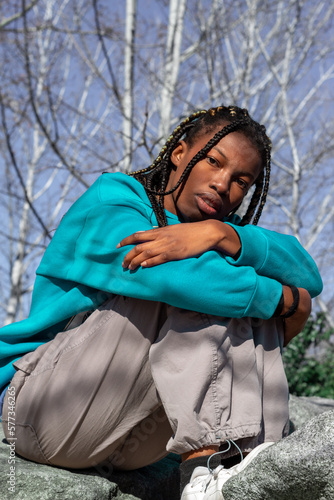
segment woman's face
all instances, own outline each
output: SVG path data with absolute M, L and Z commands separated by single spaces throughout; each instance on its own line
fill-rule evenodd
M 165 196 L 165 208 L 172 213 L 176 214 L 184 222 L 192 222 L 210 219 L 216 219 L 221 220 L 240 204 L 250 188 L 262 170 L 262 162 L 259 152 L 246 136 L 237 131 L 229 134 L 218 142 L 207 154 L 205 158 L 199 161 L 193 168 L 185 184 L 169 195 Z M 182 140 L 174 150 L 170 158 L 176 169 L 172 170 L 167 187 L 167 191 L 174 187 L 188 164 L 191 160 L 207 143 L 212 138 L 213 134 L 208 134 L 197 139 L 193 146 L 189 146 Z

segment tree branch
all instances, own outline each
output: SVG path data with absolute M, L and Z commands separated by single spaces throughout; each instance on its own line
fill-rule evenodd
M 68 163 L 64 157 L 59 149 L 57 144 L 51 137 L 38 112 L 35 101 L 33 92 L 32 83 L 32 77 L 29 58 L 28 42 L 27 23 L 26 15 L 25 0 L 22 0 L 23 8 L 24 39 L 24 53 L 26 70 L 28 78 L 28 89 L 30 98 L 30 102 L 36 119 L 42 131 L 49 143 L 54 152 L 55 152 L 62 162 L 75 178 L 87 188 L 90 186 L 75 169 L 73 166 Z
M 24 15 L 30 10 L 37 4 L 39 0 L 34 0 L 26 7 L 25 7 L 24 11 L 19 13 L 15 14 L 9 18 L 5 19 L 4 20 L 0 22 L 0 30 L 14 21 L 20 18 Z
M 24 194 L 25 199 L 27 202 L 32 212 L 37 220 L 41 226 L 43 230 L 44 235 L 49 239 L 51 239 L 48 229 L 39 215 L 29 197 L 25 185 L 25 183 L 17 164 L 16 159 L 11 143 L 9 131 L 7 125 L 5 113 L 4 103 L 3 102 L 2 95 L 0 92 L 0 101 L 1 111 L 2 125 L 4 130 L 6 141 L 7 147 L 11 158 L 12 164 L 18 177 L 20 183 Z

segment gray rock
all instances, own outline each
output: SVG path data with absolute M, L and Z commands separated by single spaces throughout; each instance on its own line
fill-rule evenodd
M 294 433 L 265 450 L 254 459 L 244 471 L 227 481 L 223 488 L 224 500 L 238 500 L 242 499 L 253 500 L 334 500 L 334 411 L 329 411 L 316 416 Z
M 289 407 L 290 417 L 290 424 L 291 431 L 297 430 L 303 425 L 307 423 L 310 419 L 326 411 L 334 410 L 334 400 L 317 397 L 298 397 L 290 395 Z

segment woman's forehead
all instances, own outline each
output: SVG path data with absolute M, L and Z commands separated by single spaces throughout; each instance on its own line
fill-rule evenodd
M 257 145 L 250 135 L 250 134 L 242 129 L 237 129 L 226 134 L 223 138 L 219 140 L 216 144 L 221 146 L 226 145 L 238 145 L 238 143 L 244 147 L 251 148 L 259 152 Z M 219 125 L 214 129 L 210 131 L 203 131 L 203 133 L 198 135 L 198 137 L 194 138 L 193 145 L 199 145 L 199 144 L 203 147 L 220 131 L 227 125 L 229 125 L 229 122 L 224 122 Z

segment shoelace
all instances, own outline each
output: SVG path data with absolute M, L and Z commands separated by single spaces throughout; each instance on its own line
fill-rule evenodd
M 221 455 L 227 453 L 231 448 L 232 444 L 236 447 L 239 452 L 241 457 L 241 462 L 243 459 L 243 454 L 239 446 L 232 440 L 227 440 L 226 443 L 228 444 L 228 448 L 210 455 L 207 461 L 207 467 L 209 471 L 209 473 L 207 477 L 203 481 L 202 485 L 201 492 L 205 492 L 210 483 L 212 479 L 216 479 L 218 477 L 219 473 L 224 468 L 221 464 L 214 469 L 210 469 L 210 461 L 211 460 L 213 456 Z M 228 473 L 228 469 L 226 469 L 226 473 Z
M 210 460 L 215 456 L 224 454 L 228 452 L 231 448 L 232 444 L 236 447 L 239 452 L 241 457 L 241 461 L 244 459 L 243 454 L 239 446 L 232 440 L 227 440 L 226 443 L 228 444 L 228 448 L 222 451 L 217 452 L 209 456 L 209 457 L 207 461 L 207 468 L 209 469 L 210 473 L 212 473 L 217 469 L 220 467 L 224 467 L 222 466 L 220 466 L 215 469 L 214 470 L 210 468 Z

